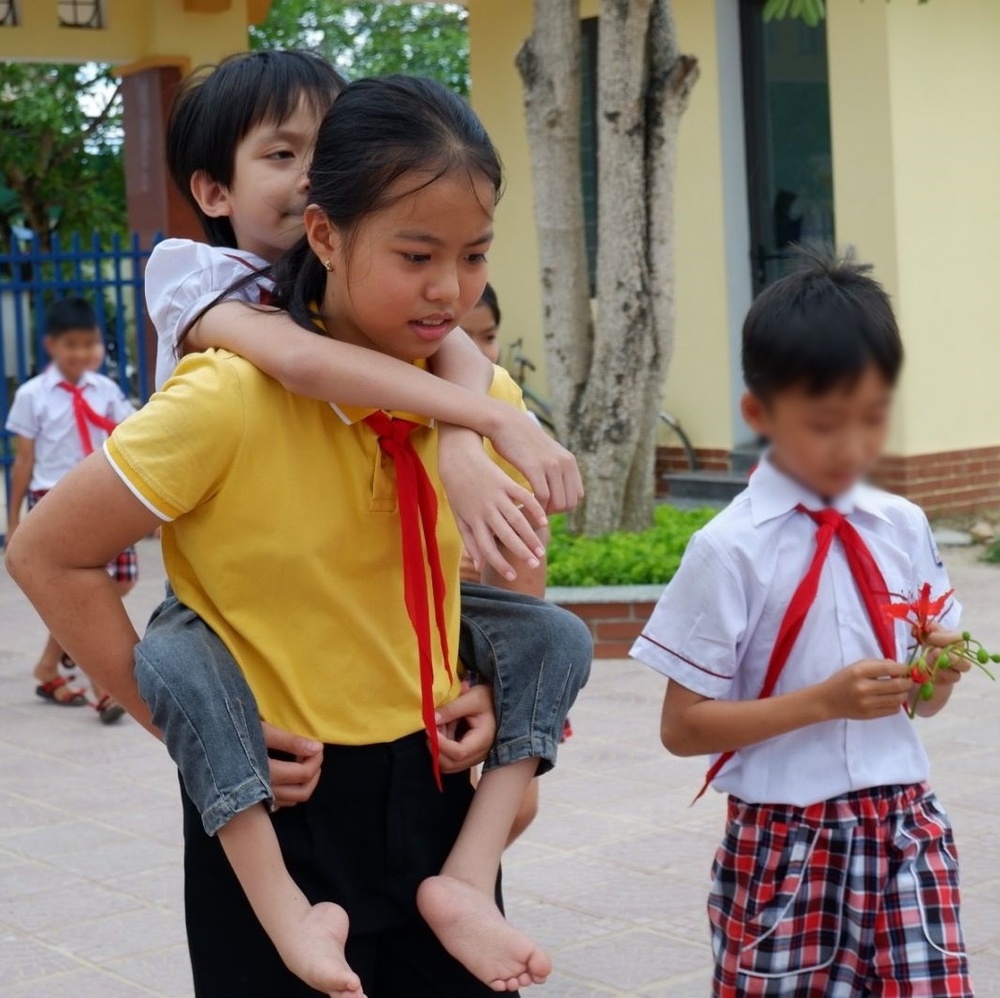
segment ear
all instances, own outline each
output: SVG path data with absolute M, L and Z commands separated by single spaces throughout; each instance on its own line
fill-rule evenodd
M 202 212 L 209 217 L 225 217 L 231 215 L 232 209 L 228 189 L 221 183 L 213 179 L 203 170 L 197 170 L 192 176 L 190 182 L 191 193 Z
M 765 403 L 757 396 L 747 390 L 741 398 L 741 412 L 744 420 L 758 436 L 768 436 L 767 427 L 768 429 L 767 410 Z
M 310 204 L 305 209 L 303 219 L 306 236 L 312 250 L 327 270 L 335 270 L 343 261 L 343 240 L 339 229 L 332 223 L 324 210 L 316 204 Z

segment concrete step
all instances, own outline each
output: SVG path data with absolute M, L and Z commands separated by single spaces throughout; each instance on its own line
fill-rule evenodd
M 730 452 L 729 459 L 730 467 L 733 473 L 748 476 L 751 470 L 757 465 L 764 450 L 764 445 L 753 442 L 739 445 Z
M 746 488 L 747 478 L 746 474 L 715 471 L 696 471 L 665 474 L 664 478 L 669 490 L 669 500 L 674 501 L 679 500 L 711 503 L 728 502 Z

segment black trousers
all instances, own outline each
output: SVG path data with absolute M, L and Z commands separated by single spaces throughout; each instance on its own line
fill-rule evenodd
M 420 881 L 439 872 L 464 820 L 473 793 L 467 773 L 444 777 L 444 793 L 435 786 L 425 736 L 422 731 L 392 743 L 360 747 L 326 746 L 320 781 L 310 801 L 278 812 L 272 818 L 289 872 L 312 903 L 331 900 L 346 908 L 352 923 L 346 954 L 353 969 L 361 976 L 367 998 L 482 998 L 495 994 L 448 955 L 420 917 L 414 902 Z M 204 833 L 199 813 L 184 794 L 186 924 L 197 998 L 314 998 L 319 994 L 289 972 L 259 925 L 217 840 Z

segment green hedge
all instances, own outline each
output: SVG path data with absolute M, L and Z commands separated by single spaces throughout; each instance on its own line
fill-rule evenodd
M 581 586 L 655 584 L 668 582 L 676 571 L 691 535 L 712 519 L 716 511 L 707 509 L 688 511 L 660 505 L 656 509 L 654 527 L 641 533 L 619 532 L 596 538 L 573 537 L 567 532 L 565 516 L 552 517 L 552 537 L 548 552 L 548 585 L 553 586 Z

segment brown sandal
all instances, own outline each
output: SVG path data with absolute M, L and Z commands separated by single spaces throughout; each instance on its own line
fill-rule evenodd
M 74 707 L 84 706 L 88 704 L 87 697 L 83 691 L 70 687 L 66 678 L 60 676 L 45 683 L 39 684 L 36 688 L 36 695 L 59 706 Z M 68 695 L 62 698 L 58 696 L 56 690 L 66 687 Z

